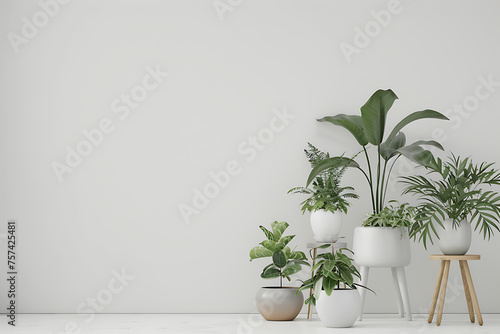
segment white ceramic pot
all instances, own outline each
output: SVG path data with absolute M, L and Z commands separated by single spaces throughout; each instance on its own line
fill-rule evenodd
M 268 321 L 290 321 L 295 319 L 300 312 L 304 304 L 303 292 L 300 290 L 296 296 L 297 287 L 263 287 L 258 290 L 256 296 L 255 300 L 257 308 L 261 315 Z
M 318 210 L 311 213 L 310 220 L 314 238 L 317 242 L 321 242 L 328 243 L 334 242 L 338 239 L 342 225 L 342 214 L 338 211 L 334 213 L 324 210 Z
M 436 229 L 439 236 L 438 244 L 441 250 L 444 255 L 462 255 L 466 254 L 470 247 L 471 243 L 472 230 L 470 223 L 466 220 L 462 221 L 458 226 L 453 227 L 453 219 L 447 219 L 443 222 L 444 230 L 439 224 Z
M 406 230 L 401 228 L 381 227 L 356 227 L 354 230 L 353 245 L 354 259 L 357 264 L 361 266 L 374 267 L 400 267 L 407 266 L 411 261 L 410 245 L 408 235 Z
M 340 289 L 338 290 L 334 290 L 330 296 L 327 296 L 325 291 L 321 291 L 320 295 L 316 303 L 316 307 L 318 315 L 323 324 L 327 327 L 343 328 L 352 326 L 360 315 L 362 309 L 360 293 L 355 289 Z

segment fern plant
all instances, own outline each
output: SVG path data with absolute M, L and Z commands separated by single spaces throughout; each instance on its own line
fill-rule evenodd
M 360 197 L 356 194 L 351 192 L 355 189 L 349 186 L 343 187 L 340 186 L 341 179 L 344 174 L 347 167 L 342 160 L 338 160 L 338 164 L 323 170 L 318 174 L 312 183 L 312 188 L 304 187 L 296 187 L 289 190 L 288 193 L 301 194 L 309 195 L 309 197 L 301 203 L 302 207 L 302 213 L 320 210 L 324 210 L 332 212 L 339 211 L 346 213 L 349 205 L 348 198 L 355 199 Z M 308 149 L 304 150 L 307 158 L 313 168 L 323 161 L 330 158 L 328 153 L 323 152 L 310 143 L 308 143 Z
M 440 224 L 444 229 L 443 221 L 449 218 L 452 219 L 454 228 L 458 226 L 469 217 L 471 223 L 475 222 L 475 231 L 479 228 L 483 235 L 484 239 L 491 237 L 495 230 L 499 231 L 500 209 L 500 196 L 497 192 L 490 190 L 483 190 L 483 186 L 500 185 L 500 172 L 496 169 L 490 167 L 494 164 L 484 162 L 479 165 L 475 164 L 468 158 L 462 159 L 453 155 L 445 162 L 438 158 L 436 164 L 426 167 L 430 176 L 438 176 L 437 181 L 424 176 L 415 176 L 403 177 L 401 182 L 407 185 L 403 194 L 410 193 L 419 195 L 422 203 L 417 207 L 418 211 L 415 224 L 412 225 L 410 236 L 415 238 L 419 236 L 425 247 L 428 238 L 433 244 L 432 234 L 439 238 L 434 223 Z
M 259 246 L 252 248 L 250 252 L 250 261 L 259 258 L 272 257 L 272 263 L 266 266 L 261 273 L 261 277 L 265 279 L 280 278 L 280 287 L 282 287 L 282 279 L 285 278 L 291 281 L 290 276 L 297 273 L 302 270 L 302 265 L 310 266 L 304 253 L 300 251 L 291 250 L 287 245 L 296 235 L 283 236 L 284 231 L 288 228 L 289 224 L 286 222 L 276 222 L 271 223 L 271 231 L 261 225 L 259 228 L 263 231 L 266 236 L 267 240 L 261 242 Z

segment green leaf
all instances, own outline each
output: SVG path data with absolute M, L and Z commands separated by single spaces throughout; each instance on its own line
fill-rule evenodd
M 389 90 L 377 90 L 361 108 L 361 114 L 363 125 L 365 135 L 369 142 L 375 145 L 379 145 L 383 140 L 387 114 L 394 102 L 398 98 L 392 90 L 388 89 Z
M 278 250 L 274 252 L 272 257 L 274 265 L 275 265 L 279 268 L 282 268 L 286 266 L 287 262 L 287 260 L 285 254 L 280 250 Z
M 294 253 L 296 252 L 294 252 L 292 253 L 289 247 L 287 247 L 289 246 L 285 247 L 281 250 L 284 252 L 287 259 L 293 259 L 297 258 L 292 254 Z M 305 259 L 307 259 L 306 257 Z M 304 256 L 305 258 L 305 255 Z
M 430 151 L 426 150 L 421 147 L 417 145 L 412 144 L 398 149 L 398 152 L 410 160 L 420 165 L 431 168 L 431 167 L 436 165 L 436 161 L 435 161 L 434 157 Z
M 310 268 L 310 264 L 306 261 L 302 260 L 297 260 L 293 259 L 288 262 L 290 263 L 304 265 L 309 266 Z
M 293 264 L 288 264 L 283 271 L 283 276 L 290 276 L 300 271 L 301 271 L 302 268 L 301 268 L 300 264 L 292 263 Z
M 290 236 L 282 237 L 280 241 L 277 243 L 276 248 L 277 246 L 276 250 L 282 250 L 295 236 L 296 235 L 292 235 Z
M 270 224 L 273 231 L 274 237 L 274 239 L 273 240 L 278 242 L 281 238 L 284 231 L 288 228 L 289 224 L 286 222 L 285 221 L 281 222 L 276 221 Z
M 272 278 L 276 278 L 280 276 L 280 270 L 276 268 L 269 268 L 261 273 L 261 278 L 267 279 Z
M 359 164 L 357 164 L 354 160 L 344 157 L 333 157 L 324 160 L 318 163 L 312 170 L 309 175 L 307 182 L 306 187 L 315 179 L 318 174 L 327 169 L 341 165 L 345 166 L 350 167 L 360 168 Z
M 288 257 L 289 259 L 300 260 L 307 260 L 307 258 L 305 254 L 301 251 L 293 251 Z M 286 251 L 285 254 L 286 256 Z
M 251 260 L 254 259 L 266 257 L 271 257 L 273 254 L 273 252 L 263 247 L 259 246 L 252 248 L 250 252 L 250 258 Z
M 266 240 L 260 243 L 260 244 L 270 251 L 272 252 L 276 251 L 279 247 L 277 242 L 275 241 Z
M 437 148 L 443 151 L 445 151 L 444 150 L 443 146 L 439 143 L 433 140 L 421 140 L 417 141 L 410 145 L 416 145 L 420 146 L 423 145 L 432 146 Z
M 435 119 L 450 120 L 446 116 L 436 111 L 425 109 L 427 110 L 419 111 L 415 112 L 407 116 L 396 125 L 385 142 L 389 142 L 393 140 L 396 135 L 400 132 L 403 127 L 414 121 L 421 119 Z
M 331 260 L 325 260 L 323 268 L 327 271 L 332 271 L 334 269 L 336 262 L 337 261 Z
M 403 132 L 399 132 L 392 140 L 387 140 L 383 143 L 380 146 L 380 154 L 386 161 L 390 159 L 399 153 L 397 150 L 403 147 L 406 143 L 406 137 Z
M 314 288 L 314 290 L 313 295 L 316 300 L 319 298 L 322 288 L 323 282 L 324 277 L 320 277 L 316 282 Z
M 340 275 L 347 285 L 351 286 L 353 283 L 353 279 L 352 272 L 348 267 L 342 266 L 340 266 L 338 267 Z
M 361 146 L 365 146 L 368 144 L 368 140 L 365 135 L 363 127 L 363 122 L 361 116 L 355 115 L 351 115 L 339 114 L 335 116 L 327 116 L 317 120 L 317 121 L 322 122 L 328 122 L 333 124 L 344 128 L 350 132 L 358 142 Z
M 264 226 L 260 225 L 259 227 L 265 234 L 268 240 L 272 241 L 273 239 L 274 241 L 274 237 L 273 233 L 266 229 Z
M 328 276 L 324 276 L 323 278 L 322 285 L 325 292 L 328 296 L 330 296 L 335 288 L 335 287 L 338 282 L 338 281 L 335 280 Z

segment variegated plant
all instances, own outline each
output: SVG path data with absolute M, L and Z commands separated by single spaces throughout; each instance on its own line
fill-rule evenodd
M 345 289 L 355 289 L 358 287 L 364 288 L 372 292 L 374 291 L 353 281 L 355 276 L 361 279 L 360 274 L 352 262 L 352 259 L 339 251 L 335 252 L 336 253 L 331 252 L 317 255 L 316 260 L 317 261 L 313 268 L 313 277 L 305 281 L 297 291 L 296 294 L 301 290 L 313 289 L 314 293 L 310 297 L 306 299 L 305 304 L 313 303 L 315 306 L 321 291 L 324 290 L 327 296 L 330 296 L 334 290 Z M 317 247 L 319 248 L 326 248 L 331 247 L 331 244 L 327 244 Z M 346 248 L 342 248 L 341 251 L 351 251 Z M 340 287 L 342 282 L 343 288 Z
M 300 251 L 291 250 L 288 244 L 296 235 L 283 236 L 284 231 L 288 228 L 289 224 L 286 222 L 280 222 L 276 221 L 271 224 L 271 231 L 261 225 L 260 228 L 265 234 L 267 239 L 260 243 L 260 245 L 253 248 L 250 252 L 250 261 L 259 258 L 272 257 L 272 263 L 266 266 L 263 270 L 261 277 L 267 279 L 280 277 L 280 287 L 282 287 L 282 279 L 285 278 L 291 281 L 290 276 L 297 273 L 302 270 L 302 265 L 310 266 L 304 253 Z

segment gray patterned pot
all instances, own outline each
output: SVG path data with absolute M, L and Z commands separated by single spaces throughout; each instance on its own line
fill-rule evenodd
M 300 312 L 304 303 L 304 298 L 301 290 L 295 295 L 297 287 L 262 287 L 257 292 L 255 301 L 258 310 L 265 319 L 271 321 L 290 321 L 295 319 Z

